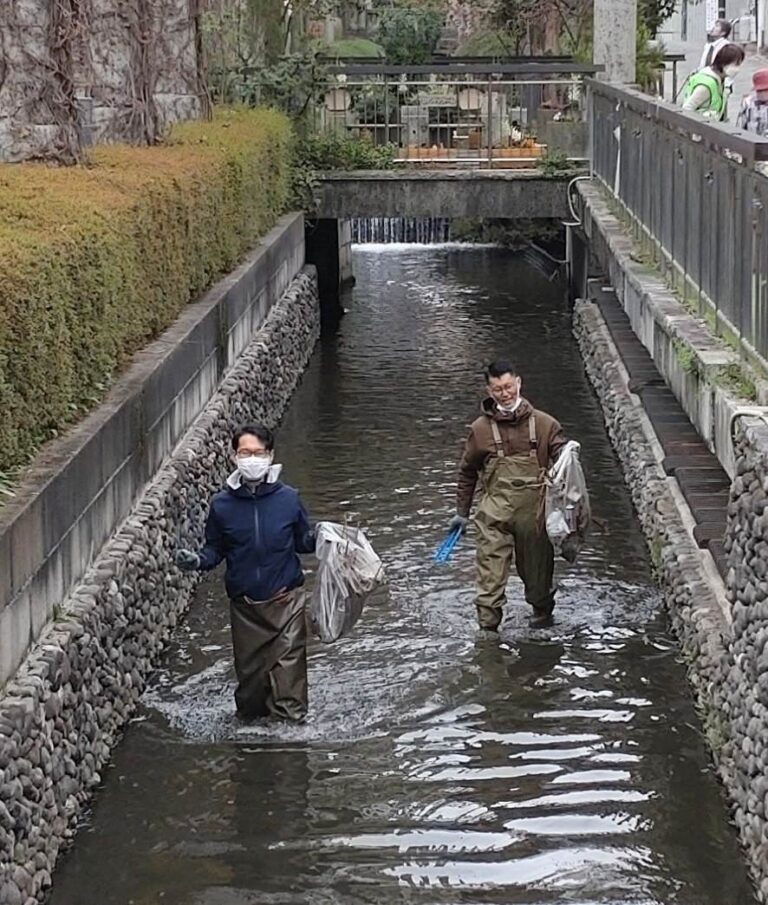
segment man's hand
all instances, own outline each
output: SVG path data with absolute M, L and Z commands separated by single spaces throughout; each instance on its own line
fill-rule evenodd
M 449 524 L 449 533 L 459 528 L 462 535 L 468 530 L 469 519 L 463 516 L 457 514 L 454 515 Z
M 184 549 L 182 549 L 177 551 L 175 559 L 177 567 L 183 571 L 196 571 L 200 566 L 200 559 L 199 555 L 191 551 Z

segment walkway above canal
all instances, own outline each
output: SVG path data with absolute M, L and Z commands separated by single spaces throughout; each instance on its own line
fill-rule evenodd
M 226 905 L 352 905 L 402 902 L 543 905 L 745 905 L 754 900 L 720 788 L 713 773 L 641 534 L 575 342 L 562 287 L 508 251 L 487 248 L 367 246 L 355 252 L 357 284 L 348 316 L 321 343 L 279 433 L 278 456 L 316 518 L 347 518 L 364 525 L 386 561 L 389 591 L 371 604 L 352 637 L 329 647 L 313 646 L 310 663 L 311 715 L 305 726 L 238 725 L 233 716 L 227 603 L 217 577 L 205 583 L 114 758 L 75 848 L 63 859 L 54 881 L 52 905 L 148 903 Z M 519 361 L 529 398 L 561 419 L 569 435 L 581 441 L 596 514 L 606 527 L 595 531 L 577 566 L 561 570 L 556 626 L 532 631 L 515 582 L 500 642 L 474 639 L 472 545 L 463 544 L 450 567 L 435 567 L 430 558 L 450 515 L 459 444 L 482 396 L 481 364 L 500 353 Z

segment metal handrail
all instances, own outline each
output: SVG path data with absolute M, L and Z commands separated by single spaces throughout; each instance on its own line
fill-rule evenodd
M 372 62 L 357 64 L 339 64 L 326 67 L 330 74 L 394 76 L 439 74 L 440 75 L 479 75 L 490 76 L 519 75 L 535 77 L 545 75 L 554 75 L 571 74 L 583 76 L 591 76 L 604 70 L 603 65 L 573 63 L 569 62 L 499 63 L 490 61 L 482 63 L 463 63 L 398 65 Z
M 731 125 L 704 121 L 694 113 L 685 112 L 671 103 L 658 99 L 626 86 L 619 87 L 588 77 L 586 84 L 589 91 L 607 98 L 666 127 L 686 135 L 691 141 L 709 148 L 734 154 L 749 162 L 768 161 L 768 139 L 748 133 Z

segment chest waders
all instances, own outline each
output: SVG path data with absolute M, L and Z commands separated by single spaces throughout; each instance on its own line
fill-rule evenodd
M 538 462 L 535 418 L 532 414 L 529 418 L 530 451 L 527 455 L 505 455 L 501 434 L 496 420 L 491 423 L 496 452 L 486 463 L 483 475 L 483 492 L 474 520 L 477 533 L 477 594 L 476 603 L 480 628 L 497 629 L 502 620 L 505 591 L 513 558 L 525 589 L 525 598 L 538 615 L 551 613 L 554 603 L 552 586 L 554 566 L 554 551 L 545 531 L 542 510 L 545 489 L 544 472 Z
M 245 597 L 231 599 L 230 612 L 235 668 L 238 681 L 235 697 L 238 713 L 246 719 L 273 716 L 297 721 L 303 719 L 307 711 L 307 669 L 306 654 L 307 636 L 303 590 L 282 591 L 269 601 L 255 601 Z

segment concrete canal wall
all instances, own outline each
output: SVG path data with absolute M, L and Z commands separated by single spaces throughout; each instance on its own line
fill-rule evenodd
M 583 210 L 583 227 L 593 254 L 614 288 L 639 339 L 648 350 L 662 375 L 675 394 L 697 430 L 731 477 L 735 474 L 735 462 L 730 433 L 731 416 L 740 406 L 768 402 L 768 386 L 764 380 L 754 379 L 754 398 L 739 397 L 738 380 L 734 381 L 741 365 L 739 354 L 713 334 L 708 325 L 686 308 L 651 263 L 641 260 L 629 230 L 614 211 L 599 186 L 584 182 L 579 184 Z
M 230 469 L 228 437 L 236 424 L 254 418 L 275 425 L 290 397 L 319 336 L 319 305 L 315 269 L 304 267 L 303 217 L 287 217 L 239 269 L 216 286 L 139 358 L 98 410 L 69 437 L 46 453 L 36 481 L 19 490 L 19 504 L 3 516 L 0 557 L 3 587 L 0 640 L 5 683 L 0 701 L 0 904 L 34 905 L 50 884 L 53 865 L 89 796 L 163 646 L 189 602 L 196 578 L 180 573 L 172 563 L 177 547 L 199 545 L 208 500 Z
M 272 230 L 242 266 L 187 309 L 163 336 L 140 353 L 100 407 L 57 442 L 44 447 L 27 479 L 17 490 L 15 499 L 0 510 L 0 684 L 9 678 L 69 592 L 79 582 L 101 547 L 128 513 L 155 472 L 209 400 L 225 371 L 237 361 L 256 331 L 302 267 L 305 259 L 303 217 L 291 214 Z
M 637 336 L 700 435 L 732 479 L 723 534 L 722 583 L 707 563 L 706 554 L 694 540 L 691 515 L 676 481 L 663 467 L 664 453 L 641 401 L 642 389 L 632 385 L 619 352 L 598 306 L 588 300 L 576 304 L 574 326 L 588 373 L 600 399 L 611 438 L 620 459 L 668 601 L 670 617 L 681 640 L 719 773 L 729 794 L 735 820 L 753 872 L 761 901 L 768 902 L 768 705 L 768 423 L 755 413 L 765 400 L 765 384 L 756 376 L 751 400 L 722 378 L 738 360 L 736 354 L 687 309 L 649 265 L 636 259 L 633 240 L 594 186 L 580 187 L 585 204 L 584 225 L 592 248 Z

